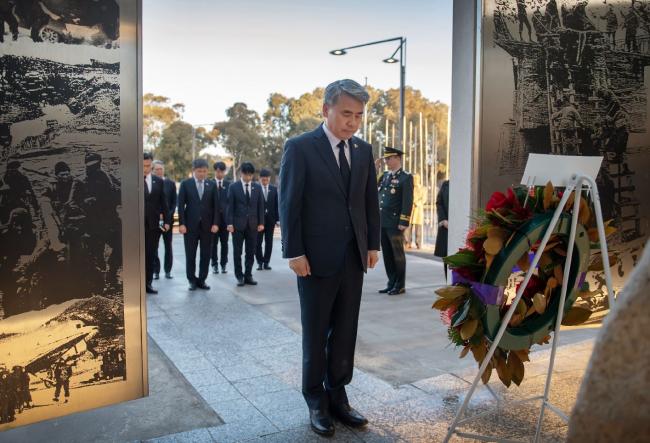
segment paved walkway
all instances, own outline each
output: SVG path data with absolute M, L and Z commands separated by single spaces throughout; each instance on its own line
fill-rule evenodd
M 156 281 L 160 293 L 148 299 L 149 334 L 226 424 L 162 437 L 154 441 L 223 442 L 251 441 L 280 442 L 320 440 L 309 430 L 307 409 L 300 393 L 300 329 L 295 281 L 278 254 L 272 263 L 273 271 L 256 272 L 260 286 L 237 288 L 231 268 L 228 274 L 211 275 L 207 283 L 213 287 L 210 291 L 189 292 L 184 277 L 182 248 L 177 235 L 174 279 Z M 425 259 L 409 257 L 409 289 L 407 297 L 379 296 L 376 291 L 384 282 L 382 265 L 368 276 L 361 314 L 357 367 L 353 381 L 348 390 L 351 404 L 369 417 L 370 424 L 364 431 L 352 430 L 338 424 L 334 441 L 367 442 L 397 441 L 420 442 L 441 441 L 476 369 L 470 359 L 458 361 L 456 349 L 445 348 L 444 326 L 430 309 L 433 287 L 442 283 L 441 265 Z M 560 349 L 552 400 L 565 411 L 570 412 L 591 348 L 592 329 L 564 334 L 570 344 Z M 531 434 L 535 423 L 535 406 L 531 404 L 502 410 L 469 428 L 475 432 L 495 432 L 512 439 Z M 506 391 L 496 382 L 491 383 L 494 389 L 509 400 L 541 392 L 548 353 L 545 349 L 532 356 L 523 387 Z M 567 430 L 556 417 L 547 415 L 544 441 L 561 441 Z M 494 403 L 484 388 L 472 400 L 472 411 L 483 411 Z

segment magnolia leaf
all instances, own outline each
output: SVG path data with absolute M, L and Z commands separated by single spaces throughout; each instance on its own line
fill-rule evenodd
M 559 281 L 554 277 L 550 277 L 547 281 L 547 287 L 551 288 L 549 289 L 554 289 L 559 285 Z
M 545 296 L 540 293 L 538 293 L 533 296 L 533 306 L 535 311 L 540 315 L 544 313 L 547 305 L 547 301 Z
M 473 355 L 476 362 L 480 364 L 483 360 L 487 354 L 487 350 L 483 342 L 481 344 L 476 346 L 472 346 L 471 349 L 470 349 Z
M 458 286 L 448 286 L 440 288 L 434 291 L 436 294 L 445 299 L 449 299 L 454 300 L 469 293 L 469 288 L 465 286 L 456 285 Z
M 553 249 L 553 252 L 563 257 L 566 257 L 567 253 L 566 249 L 565 249 L 562 247 L 557 247 Z
M 472 347 L 468 345 L 464 347 L 460 354 L 459 358 L 463 358 L 466 357 L 469 352 L 471 348 Z
M 583 307 L 577 306 L 573 306 L 568 313 L 565 314 L 562 320 L 562 325 L 567 326 L 572 326 L 581 324 L 588 320 L 592 313 L 592 311 Z
M 553 201 L 554 193 L 554 188 L 551 182 L 549 181 L 546 185 L 544 189 L 543 200 L 543 206 L 544 210 L 546 210 L 550 208 Z
M 552 336 L 548 335 L 539 340 L 537 344 L 541 345 L 548 344 L 550 341 L 551 337 Z
M 597 227 L 593 227 L 593 228 L 588 229 L 587 233 L 588 233 L 589 240 L 592 242 L 597 242 L 599 239 L 599 235 Z
M 530 267 L 529 260 L 529 256 L 527 252 L 521 256 L 517 262 L 517 266 L 524 272 L 528 271 L 529 267 Z
M 565 210 L 570 210 L 572 207 L 574 203 L 575 197 L 575 193 L 576 192 L 572 191 L 567 200 L 566 207 L 565 205 Z
M 501 240 L 501 241 L 505 241 L 508 235 L 507 231 L 499 227 L 492 227 L 488 229 L 487 233 L 487 237 L 490 238 L 497 238 Z
M 478 266 L 475 254 L 471 251 L 460 251 L 455 254 L 446 257 L 442 260 L 451 267 L 456 268 L 468 266 Z
M 463 323 L 467 318 L 470 309 L 471 303 L 471 299 L 467 299 L 463 305 L 462 309 L 458 310 L 452 317 L 452 327 L 456 327 Z
M 559 282 L 563 281 L 563 270 L 561 266 L 560 265 L 556 265 L 553 270 L 553 275 L 555 279 Z
M 539 263 L 540 270 L 541 269 L 545 269 L 549 266 L 553 264 L 553 260 L 549 253 L 543 253 L 540 258 Z
M 508 366 L 506 359 L 502 356 L 497 358 L 496 370 L 499 378 L 506 387 L 510 386 L 512 379 L 512 375 L 511 371 Z
M 517 310 L 516 312 L 522 316 L 525 316 L 525 314 L 527 310 L 527 306 L 524 300 L 520 299 L 517 306 Z
M 461 327 L 460 332 L 461 337 L 463 340 L 467 340 L 473 336 L 478 326 L 478 320 L 474 319 L 471 319 L 464 322 Z
M 492 372 L 493 368 L 492 363 L 488 363 L 488 364 L 484 372 L 481 377 L 483 383 L 486 384 L 489 382 Z
M 526 314 L 526 318 L 535 313 L 536 311 L 535 306 L 530 306 L 527 311 Z
M 549 241 L 544 249 L 544 252 L 547 252 L 553 249 L 561 243 L 560 241 L 555 241 L 553 242 Z
M 455 301 L 456 300 L 450 299 L 440 298 L 433 303 L 432 308 L 438 310 L 443 311 L 450 307 Z
M 584 225 L 588 224 L 588 223 L 591 218 L 591 210 L 586 200 L 582 197 L 581 197 L 579 213 L 578 218 L 579 222 Z
M 514 351 L 511 351 L 508 356 L 507 366 L 509 370 L 511 377 L 512 382 L 519 386 L 523 380 L 524 376 L 525 370 L 523 363 L 518 353 Z M 528 358 L 527 354 L 525 358 Z
M 494 260 L 494 255 L 492 255 L 488 253 L 487 252 L 485 256 L 486 264 L 486 268 L 489 268 L 493 262 Z
M 488 237 L 483 244 L 484 251 L 489 254 L 494 255 L 498 254 L 501 250 L 503 246 L 503 240 L 498 237 Z
M 528 349 L 524 349 L 520 350 L 510 351 L 516 353 L 519 358 L 522 362 L 528 362 L 530 361 L 529 356 L 529 350 Z
M 523 320 L 523 318 L 521 314 L 515 313 L 511 318 L 509 325 L 510 326 L 514 327 L 519 325 Z

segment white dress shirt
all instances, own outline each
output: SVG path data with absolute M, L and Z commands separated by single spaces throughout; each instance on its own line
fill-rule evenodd
M 345 146 L 344 150 L 347 161 L 349 166 L 351 165 L 350 157 L 350 153 L 349 140 L 343 140 L 336 137 L 328 128 L 326 123 L 323 123 L 323 129 L 330 143 L 336 160 L 340 168 L 339 153 L 339 149 L 338 145 L 341 141 L 345 141 Z
M 151 193 L 152 189 L 152 175 L 150 172 L 145 178 L 146 185 L 149 193 Z

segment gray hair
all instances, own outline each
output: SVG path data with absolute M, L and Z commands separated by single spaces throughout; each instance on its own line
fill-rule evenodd
M 324 104 L 331 106 L 335 105 L 342 94 L 345 94 L 365 104 L 369 101 L 369 95 L 365 88 L 354 80 L 348 79 L 344 79 L 333 82 L 326 87 L 324 95 Z
M 154 160 L 152 163 L 153 168 L 155 168 L 157 166 L 162 166 L 164 168 L 165 166 L 163 161 L 159 160 Z

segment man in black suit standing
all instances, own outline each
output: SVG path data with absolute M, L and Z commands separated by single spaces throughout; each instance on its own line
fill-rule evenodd
M 144 153 L 143 160 L 144 184 L 144 202 L 145 259 L 146 285 L 146 293 L 151 294 L 155 294 L 159 292 L 152 288 L 152 283 L 154 271 L 154 265 L 160 233 L 168 231 L 171 223 L 169 211 L 163 188 L 163 180 L 152 174 L 152 164 L 153 158 L 150 153 Z
M 221 223 L 219 227 L 219 231 L 214 235 L 212 247 L 212 263 L 213 273 L 216 274 L 219 272 L 219 263 L 221 266 L 221 273 L 227 273 L 226 267 L 228 260 L 228 247 L 229 233 L 226 224 L 226 214 L 228 203 L 227 197 L 228 189 L 231 183 L 229 180 L 225 179 L 227 168 L 224 162 L 219 161 L 214 164 L 214 169 L 215 181 L 219 198 L 219 214 Z M 221 248 L 219 255 L 219 243 Z
M 258 266 L 257 270 L 271 270 L 269 263 L 271 258 L 273 243 L 273 239 L 275 227 L 279 219 L 278 208 L 278 195 L 277 188 L 270 184 L 271 172 L 265 168 L 260 171 L 260 184 L 262 188 L 262 192 L 264 199 L 264 232 L 258 234 L 256 256 Z
M 173 278 L 171 272 L 173 261 L 172 236 L 173 216 L 176 210 L 177 200 L 176 182 L 164 176 L 164 163 L 159 160 L 153 160 L 153 174 L 163 180 L 163 188 L 169 212 L 170 228 L 161 234 L 164 244 L 164 266 L 165 278 L 169 279 Z M 158 254 L 158 243 L 156 246 L 156 254 L 154 266 L 154 279 L 157 280 L 161 269 L 161 263 Z
M 255 250 L 257 242 L 257 235 L 264 230 L 264 201 L 260 185 L 251 181 L 256 170 L 251 163 L 244 162 L 240 168 L 241 179 L 229 185 L 228 193 L 227 228 L 233 237 L 233 256 L 237 286 L 256 285 L 257 283 L 252 277 L 252 269 L 254 262 Z M 242 272 L 241 255 L 245 243 L 245 268 Z
M 284 258 L 289 259 L 289 267 L 296 273 L 300 300 L 303 337 L 303 365 L 302 390 L 310 412 L 311 428 L 319 435 L 332 436 L 335 430 L 330 413 L 347 425 L 357 427 L 367 425 L 367 420 L 349 405 L 345 387 L 352 380 L 357 327 L 364 273 L 377 264 L 380 241 L 380 223 L 376 174 L 371 145 L 354 136 L 360 125 L 369 95 L 361 85 L 351 80 L 340 80 L 329 85 L 325 91 L 323 109 L 325 122 L 315 130 L 288 140 L 285 145 L 280 176 L 280 215 Z
M 186 274 L 190 285 L 188 290 L 193 291 L 197 288 L 207 290 L 211 288 L 205 283 L 208 274 L 211 252 L 212 234 L 217 233 L 220 222 L 218 207 L 219 203 L 215 185 L 213 181 L 207 178 L 208 172 L 208 163 L 202 159 L 195 159 L 192 164 L 193 177 L 181 181 L 178 197 L 179 232 L 184 235 L 184 242 L 186 257 Z M 197 278 L 195 274 L 196 266 L 196 249 L 200 247 L 199 274 Z

